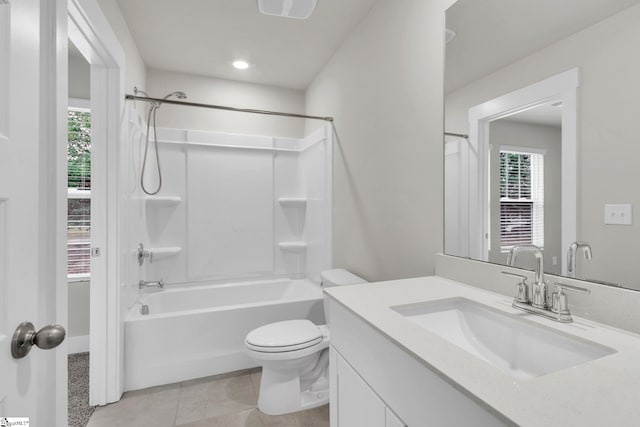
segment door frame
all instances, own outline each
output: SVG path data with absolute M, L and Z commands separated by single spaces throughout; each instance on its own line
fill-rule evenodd
M 474 259 L 488 260 L 488 251 L 486 235 L 489 231 L 489 160 L 490 122 L 528 110 L 549 102 L 558 101 L 562 102 L 562 157 L 561 162 L 562 190 L 562 225 L 561 240 L 562 248 L 568 249 L 571 242 L 576 241 L 577 189 L 577 92 L 580 85 L 579 68 L 574 68 L 541 81 L 475 106 L 469 110 L 469 144 L 470 148 L 469 177 L 469 256 Z M 567 266 L 563 262 L 561 274 L 566 275 Z
M 68 27 L 65 33 L 90 63 L 91 77 L 92 153 L 91 248 L 100 248 L 100 256 L 91 258 L 90 327 L 90 391 L 89 404 L 102 405 L 120 400 L 123 390 L 123 326 L 120 305 L 121 263 L 119 259 L 119 246 L 121 239 L 119 200 L 119 161 L 120 131 L 124 108 L 124 89 L 125 53 L 96 0 L 67 0 Z M 64 51 L 65 64 L 67 59 L 65 46 Z M 65 72 L 65 86 L 67 77 Z

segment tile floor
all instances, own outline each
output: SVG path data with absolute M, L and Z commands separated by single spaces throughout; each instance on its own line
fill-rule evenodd
M 261 370 L 255 369 L 157 387 L 126 393 L 119 402 L 96 409 L 89 422 L 87 427 L 134 427 L 172 427 L 177 426 L 256 427 L 274 426 L 288 427 L 329 427 L 329 412 L 328 405 L 311 410 L 280 416 L 270 416 L 260 413 L 257 408 L 257 400 Z

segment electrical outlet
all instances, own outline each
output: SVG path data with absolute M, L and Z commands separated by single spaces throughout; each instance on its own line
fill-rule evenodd
M 610 225 L 632 225 L 632 204 L 605 204 L 604 211 L 604 223 Z

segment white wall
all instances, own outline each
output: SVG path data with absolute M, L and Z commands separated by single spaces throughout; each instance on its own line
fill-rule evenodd
M 560 274 L 564 255 L 561 245 L 561 188 L 558 184 L 561 180 L 561 128 L 557 127 L 517 122 L 506 119 L 501 119 L 490 124 L 490 143 L 492 147 L 490 154 L 490 195 L 499 195 L 499 154 L 502 146 L 510 146 L 531 148 L 544 150 L 544 240 L 545 272 Z M 500 203 L 499 196 L 491 197 L 490 212 L 491 247 L 489 253 L 489 261 L 498 263 L 506 264 L 506 253 L 502 253 L 500 247 Z M 553 257 L 556 257 L 556 264 L 553 264 Z M 533 268 L 533 258 L 529 267 Z M 519 262 L 518 266 L 527 267 Z
M 89 99 L 90 97 L 90 65 L 84 58 L 75 56 L 69 56 L 68 61 L 68 92 L 70 98 Z
M 465 219 L 467 215 L 468 195 L 467 183 L 468 171 L 468 158 L 466 154 L 468 143 L 466 138 L 446 136 L 444 152 L 444 252 L 451 255 L 461 256 L 468 253 L 468 231 L 462 225 L 468 224 Z
M 68 283 L 68 303 L 69 307 L 68 326 L 68 336 L 72 337 L 89 335 L 90 315 L 89 317 L 90 307 L 89 303 L 90 295 L 90 281 L 77 281 Z
M 184 91 L 192 102 L 213 104 L 243 108 L 269 110 L 293 113 L 305 113 L 304 92 L 272 86 L 247 83 L 154 69 L 148 69 L 146 92 L 153 97 L 162 97 L 173 91 Z M 235 112 L 163 105 L 157 115 L 157 126 L 196 130 L 207 130 L 221 132 L 289 137 L 304 137 L 304 121 L 299 119 Z
M 146 84 L 146 67 L 142 57 L 137 47 L 119 7 L 115 0 L 97 0 L 99 5 L 117 37 L 125 52 L 125 81 L 124 83 L 125 93 L 133 93 L 133 87 L 144 88 Z
M 637 160 L 640 156 L 638 111 L 640 111 L 640 99 L 637 95 L 638 81 L 640 74 L 640 57 L 637 53 L 640 42 L 640 5 L 636 5 L 602 22 L 542 50 L 446 96 L 446 128 L 451 131 L 466 133 L 468 129 L 468 108 L 575 67 L 580 67 L 581 77 L 578 111 L 578 198 L 577 238 L 590 243 L 593 249 L 593 259 L 582 263 L 583 272 L 580 276 L 620 283 L 640 289 L 635 248 L 640 234 L 640 221 L 636 218 L 633 226 L 612 226 L 603 224 L 603 207 L 605 203 L 632 203 L 636 212 L 640 212 L 640 204 L 635 196 L 640 176 Z
M 395 0 L 377 2 L 308 88 L 306 96 L 306 114 L 334 116 L 336 129 L 334 163 L 334 266 L 347 268 L 369 280 L 379 280 L 432 274 L 434 270 L 433 254 L 443 249 L 443 128 L 442 106 L 444 9 L 454 2 L 450 0 Z M 318 127 L 319 123 L 309 123 L 309 130 Z

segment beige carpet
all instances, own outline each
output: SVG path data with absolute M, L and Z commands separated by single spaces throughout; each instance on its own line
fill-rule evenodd
M 71 427 L 85 427 L 94 411 L 94 407 L 89 406 L 89 353 L 78 353 L 68 355 L 68 425 Z

